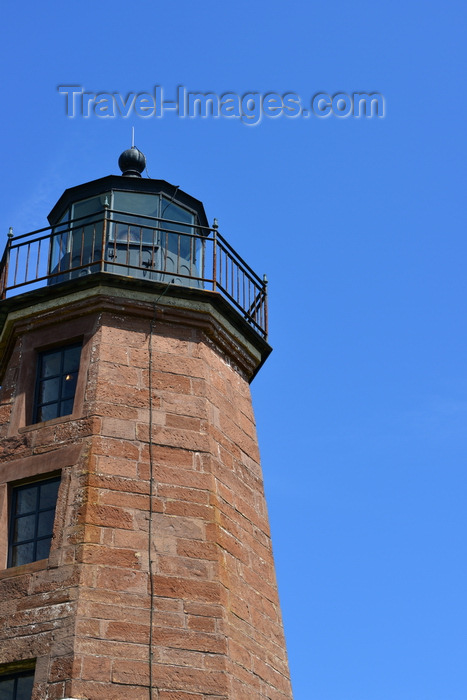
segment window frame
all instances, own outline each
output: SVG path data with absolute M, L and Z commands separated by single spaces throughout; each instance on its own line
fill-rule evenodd
M 4 673 L 0 673 L 0 681 L 14 679 L 15 681 L 13 692 L 13 695 L 11 696 L 11 700 L 17 700 L 17 693 L 18 679 L 24 677 L 31 677 L 32 679 L 31 693 L 30 697 L 31 699 L 34 686 L 35 668 L 24 669 L 20 671 L 16 671 Z
M 36 369 L 32 408 L 31 422 L 33 425 L 46 421 L 73 415 L 77 390 L 77 386 L 82 358 L 83 350 L 83 340 L 73 342 L 36 350 Z M 41 374 L 41 369 L 44 356 L 59 351 L 62 353 L 60 364 L 60 373 L 50 378 L 60 378 L 60 383 L 59 396 L 56 402 L 39 402 L 40 385 L 44 378 Z M 75 371 L 77 376 L 76 377 L 75 387 L 72 399 L 73 404 L 70 412 L 60 413 L 61 404 L 70 399 L 70 397 L 62 398 L 63 388 L 63 381 L 66 374 L 63 369 L 64 361 L 64 354 L 66 350 L 76 348 L 80 346 L 80 355 L 77 369 Z M 39 418 L 39 412 L 44 406 L 58 404 L 59 408 L 58 415 L 47 419 Z
M 50 545 L 47 553 L 47 557 L 37 557 L 37 542 L 50 537 L 51 542 L 54 533 L 59 491 L 62 477 L 61 471 L 47 474 L 41 474 L 34 478 L 17 482 L 10 482 L 8 485 L 8 501 L 9 505 L 8 526 L 8 544 L 6 568 L 9 569 L 49 559 L 50 553 Z M 53 519 L 51 532 L 45 536 L 38 536 L 38 516 L 40 512 L 44 512 L 52 510 L 52 508 L 42 508 L 38 507 L 37 496 L 35 509 L 28 514 L 35 514 L 34 534 L 34 538 L 28 540 L 20 541 L 14 540 L 14 526 L 18 517 L 15 513 L 16 499 L 15 495 L 20 491 L 35 485 L 39 485 L 46 483 L 58 483 L 57 493 L 53 509 Z M 34 558 L 26 562 L 20 564 L 12 563 L 13 557 L 13 548 L 19 544 L 24 544 L 31 541 L 34 543 Z

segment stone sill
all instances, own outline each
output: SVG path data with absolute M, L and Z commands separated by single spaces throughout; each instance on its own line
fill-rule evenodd
M 10 567 L 0 571 L 0 580 L 2 580 L 31 573 L 42 570 L 47 569 L 48 563 L 48 558 L 39 560 L 26 564 L 17 566 Z

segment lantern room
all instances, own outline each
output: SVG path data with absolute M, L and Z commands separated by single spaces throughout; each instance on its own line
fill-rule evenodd
M 165 181 L 141 178 L 141 173 L 145 166 L 145 157 L 137 148 L 133 147 L 120 155 L 119 163 L 123 175 L 106 177 L 66 190 L 48 217 L 52 230 L 48 284 L 53 284 L 102 270 L 100 263 L 104 262 L 103 271 L 132 277 L 195 287 L 202 286 L 202 274 L 204 249 L 203 240 L 207 233 L 208 224 L 202 203 Z

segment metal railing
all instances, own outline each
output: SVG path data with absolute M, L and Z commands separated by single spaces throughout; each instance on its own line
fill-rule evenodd
M 7 244 L 0 263 L 0 299 L 44 286 L 72 280 L 85 275 L 101 272 L 210 290 L 223 295 L 236 310 L 263 338 L 267 338 L 267 282 L 257 275 L 218 232 L 217 223 L 211 228 L 142 215 L 107 209 L 102 212 L 14 237 L 10 228 Z

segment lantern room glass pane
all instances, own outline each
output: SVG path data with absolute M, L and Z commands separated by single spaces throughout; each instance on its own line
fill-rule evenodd
M 169 200 L 163 199 L 162 204 L 161 218 L 164 219 L 162 226 L 168 233 L 165 234 L 166 245 L 169 251 L 173 253 L 178 257 L 190 261 L 195 264 L 195 257 L 193 239 L 188 235 L 182 234 L 193 234 L 194 215 L 190 212 L 175 204 Z M 175 231 L 178 233 L 170 233 L 170 231 Z
M 150 220 L 159 216 L 160 197 L 159 195 L 130 192 L 114 191 L 112 208 L 118 211 L 113 213 L 112 217 L 115 222 L 110 228 L 109 241 L 115 240 L 120 243 L 125 243 L 143 245 L 154 245 L 156 241 L 158 222 Z

